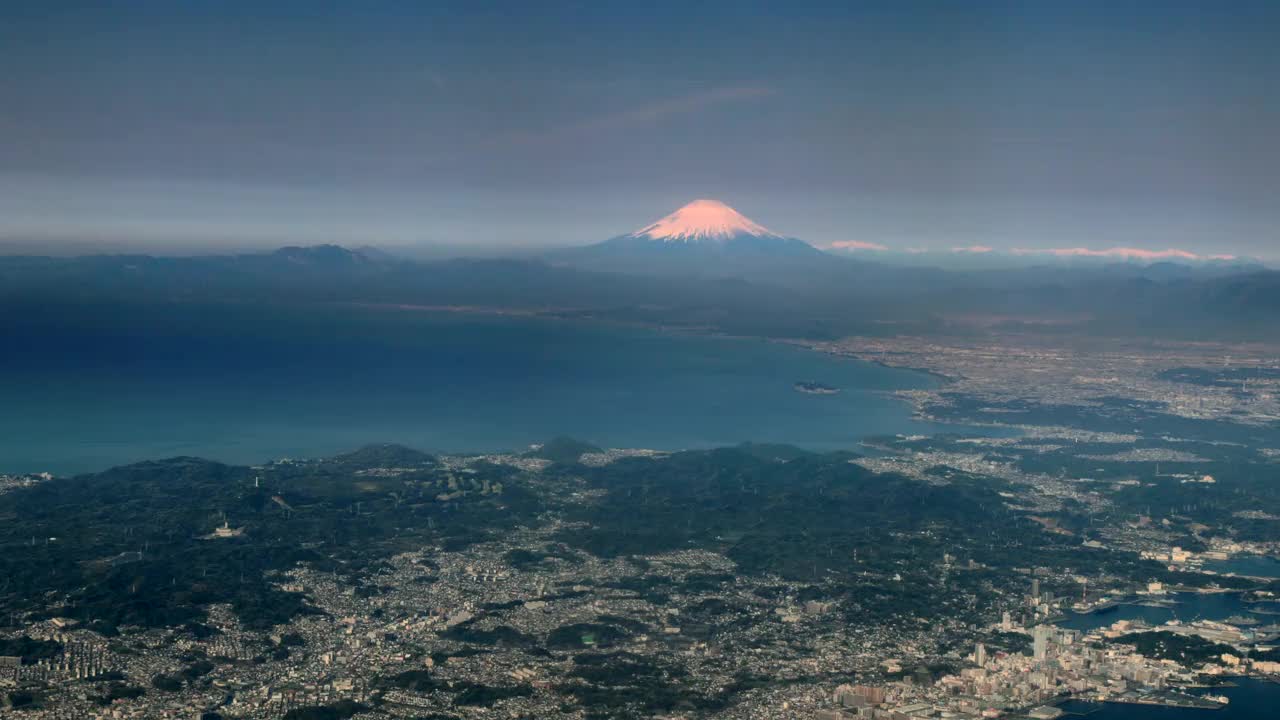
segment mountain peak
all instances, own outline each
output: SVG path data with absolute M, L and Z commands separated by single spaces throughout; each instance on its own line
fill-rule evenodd
M 775 238 L 780 236 L 746 217 L 724 203 L 713 199 L 697 199 L 654 223 L 634 232 L 630 236 L 666 242 L 722 241 L 744 235 Z
M 350 263 L 364 259 L 359 253 L 335 244 L 321 244 L 309 246 L 288 246 L 282 247 L 272 252 L 273 256 L 301 264 L 320 263 Z

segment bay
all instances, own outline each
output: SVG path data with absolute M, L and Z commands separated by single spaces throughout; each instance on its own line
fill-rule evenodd
M 1231 574 L 1254 577 L 1269 578 L 1280 578 L 1280 559 L 1262 555 L 1242 555 L 1225 560 L 1211 560 L 1204 563 L 1202 568 L 1222 574 Z
M 1197 620 L 1222 620 L 1234 616 L 1252 616 L 1263 624 L 1270 624 L 1278 618 L 1273 613 L 1280 611 L 1280 603 L 1248 603 L 1243 601 L 1240 593 L 1234 592 L 1218 593 L 1175 593 L 1163 598 L 1174 603 L 1171 607 L 1124 604 L 1104 610 L 1081 614 L 1072 613 L 1064 620 L 1056 624 L 1061 627 L 1083 631 L 1109 626 L 1120 620 L 1140 620 L 1154 626 L 1176 619 L 1186 622 Z
M 1223 687 L 1199 691 L 1201 694 L 1226 695 L 1230 703 L 1221 709 L 1195 709 L 1109 703 L 1100 704 L 1077 701 L 1069 701 L 1060 705 L 1061 709 L 1072 714 L 1065 716 L 1085 715 L 1091 720 L 1257 720 L 1276 717 L 1276 709 L 1280 702 L 1280 684 L 1256 678 L 1232 678 L 1233 687 Z
M 610 447 L 699 448 L 750 441 L 790 443 L 818 450 L 854 448 L 869 435 L 934 433 L 944 428 L 912 419 L 912 409 L 892 391 L 934 387 L 939 380 L 924 374 L 829 356 L 768 341 L 691 335 L 580 321 L 380 308 L 260 306 L 170 306 L 55 308 L 2 319 L 0 330 L 0 472 L 85 472 L 145 459 L 187 454 L 243 464 L 278 458 L 325 456 L 376 442 L 395 442 L 432 451 L 515 451 L 562 433 Z M 842 389 L 838 395 L 796 393 L 793 383 L 809 379 Z

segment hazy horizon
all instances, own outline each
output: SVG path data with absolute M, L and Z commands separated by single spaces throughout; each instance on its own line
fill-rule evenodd
M 1280 164 L 1272 132 L 1280 113 L 1273 91 L 1280 77 L 1275 5 L 1165 3 L 1158 12 L 1101 2 L 1051 8 L 995 3 L 953 9 L 901 3 L 758 7 L 712 2 L 635 8 L 391 3 L 365 7 L 134 4 L 106 9 L 90 3 L 8 5 L 0 32 L 8 67 L 0 82 L 0 241 L 158 248 L 250 248 L 297 244 L 441 245 L 488 250 L 589 244 L 641 227 L 696 197 L 720 198 L 764 225 L 815 244 L 861 243 L 899 250 L 1129 248 L 1274 258 Z

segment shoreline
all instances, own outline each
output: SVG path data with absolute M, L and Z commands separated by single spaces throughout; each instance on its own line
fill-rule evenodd
M 421 328 L 443 327 L 492 326 L 498 335 L 526 324 L 564 327 L 566 335 L 594 336 L 598 347 L 639 333 L 643 347 L 663 338 L 676 355 L 743 353 L 736 365 L 752 368 L 747 393 L 778 397 L 776 408 L 793 421 L 774 429 L 762 423 L 728 424 L 718 438 L 696 433 L 638 432 L 650 426 L 623 419 L 604 443 L 617 448 L 654 447 L 669 451 L 729 447 L 745 442 L 783 442 L 814 453 L 841 451 L 861 452 L 860 443 L 885 431 L 933 436 L 953 428 L 920 415 L 903 389 L 932 385 L 932 381 L 895 367 L 891 375 L 872 371 L 873 363 L 832 354 L 808 354 L 811 348 L 760 337 L 732 335 L 688 326 L 677 327 L 535 311 L 508 312 L 499 308 L 464 305 L 431 305 L 326 303 L 318 323 L 330 312 L 344 323 L 364 323 L 396 333 Z M 368 424 L 372 431 L 335 432 L 326 424 L 306 425 L 296 442 L 281 444 L 291 434 L 275 431 L 277 423 L 251 437 L 238 430 L 206 435 L 175 432 L 152 438 L 125 433 L 106 444 L 92 433 L 87 444 L 69 432 L 14 458 L 14 463 L 0 469 L 0 473 L 15 474 L 50 471 L 61 477 L 71 477 L 156 458 L 188 455 L 230 464 L 255 464 L 282 457 L 329 457 L 371 442 L 394 442 L 437 452 L 477 451 L 492 452 L 522 452 L 525 444 L 547 439 L 538 427 L 563 427 L 537 422 L 552 413 L 516 415 L 513 432 L 494 432 L 492 427 L 455 443 L 401 422 L 401 416 L 379 413 L 380 422 Z M 793 401 L 795 381 L 812 376 L 815 381 L 845 386 L 834 405 L 809 404 L 808 399 Z M 194 386 L 195 403 L 187 409 L 195 428 L 222 427 L 222 411 L 211 413 L 207 422 L 201 414 L 211 382 Z M 828 412 L 851 422 L 830 425 L 830 432 L 811 426 Z M 719 340 L 752 341 L 752 346 L 719 346 Z M 694 399 L 698 408 L 711 408 L 716 398 Z M 703 373 L 695 368 L 687 376 L 702 383 Z M 281 316 L 287 320 L 307 308 L 294 308 Z M 59 420 L 51 427 L 70 428 L 68 422 Z M 652 373 L 638 373 L 645 385 Z M 577 434 L 588 438 L 589 428 L 580 428 Z M 614 382 L 615 389 L 627 390 L 625 383 Z M 352 443 L 340 442 L 347 436 L 356 437 Z M 492 443 L 475 440 L 493 437 Z M 655 386 L 670 382 L 659 378 Z M 431 422 L 417 423 L 429 429 Z

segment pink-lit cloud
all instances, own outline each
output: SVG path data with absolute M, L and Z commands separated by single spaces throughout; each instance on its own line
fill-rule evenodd
M 1160 250 L 1151 250 L 1128 247 L 1115 247 L 1104 249 L 1093 249 L 1081 247 L 1056 248 L 1040 249 L 1016 248 L 1011 251 L 1016 255 L 1051 255 L 1057 257 L 1113 258 L 1131 260 L 1154 260 L 1171 259 L 1194 260 L 1234 260 L 1236 256 L 1223 254 L 1204 256 L 1186 250 L 1171 248 Z
M 964 253 L 979 254 L 990 253 L 994 251 L 994 248 L 982 245 L 974 245 L 972 246 L 950 248 L 953 253 Z
M 887 246 L 880 244 L 869 242 L 853 240 L 834 241 L 827 247 L 831 249 L 854 250 L 884 251 L 889 250 Z

